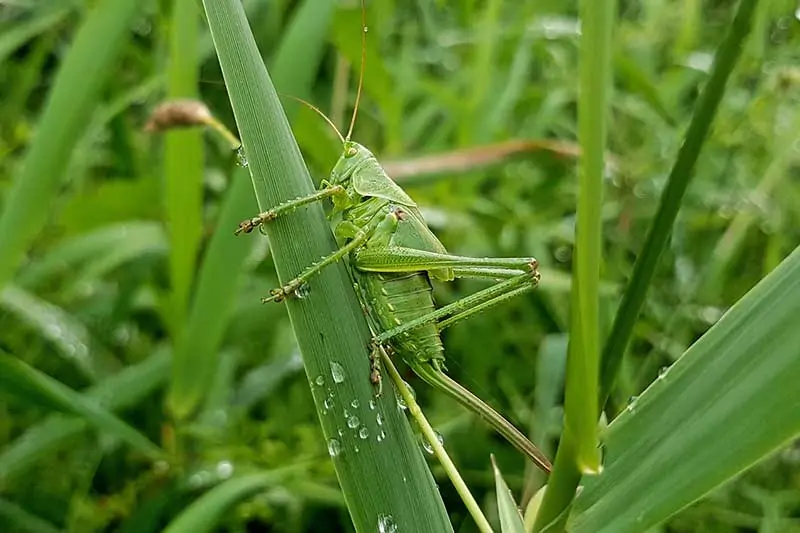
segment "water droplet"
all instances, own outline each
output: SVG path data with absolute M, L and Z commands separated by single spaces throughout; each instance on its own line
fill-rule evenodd
M 371 399 L 369 402 L 369 409 L 371 410 L 375 410 L 377 405 L 374 399 Z
M 338 430 L 338 434 L 341 438 L 342 437 L 344 436 L 344 432 L 343 429 L 339 428 Z
M 243 146 L 241 144 L 236 150 L 236 156 L 237 164 L 242 167 L 246 168 L 250 165 L 245 155 Z
M 377 434 L 376 440 L 379 442 L 383 441 L 385 439 L 386 435 L 384 431 L 382 429 L 378 435 Z
M 309 296 L 311 291 L 310 287 L 307 283 L 303 283 L 295 290 L 294 295 L 299 299 L 304 299 Z
M 206 470 L 202 470 L 193 474 L 189 477 L 188 484 L 193 488 L 199 488 L 204 487 L 208 485 L 214 481 L 214 475 L 210 472 Z
M 354 447 L 354 450 L 357 454 L 360 450 L 359 448 L 356 444 Z
M 341 452 L 341 445 L 339 441 L 335 438 L 331 438 L 328 442 L 328 450 L 330 457 L 334 457 L 338 456 Z
M 407 406 L 405 401 L 402 397 L 398 395 L 397 398 L 397 402 L 398 408 L 402 410 L 406 410 Z
M 423 447 L 426 452 L 430 454 L 434 454 L 434 448 L 432 444 L 428 440 L 423 438 L 422 443 Z M 436 437 L 440 445 L 442 445 L 444 441 L 443 437 L 440 433 L 436 432 Z
M 398 407 L 402 410 L 404 410 L 408 407 L 405 400 L 401 394 L 396 391 L 396 398 Z M 416 399 L 416 395 L 413 389 L 407 382 L 403 381 L 403 383 L 406 387 L 410 394 L 413 399 Z
M 359 418 L 355 416 L 351 416 L 347 419 L 347 423 L 348 427 L 352 429 L 357 428 L 360 424 Z
M 398 528 L 396 522 L 391 514 L 388 515 L 380 514 L 378 516 L 377 529 L 378 533 L 396 533 Z
M 335 383 L 342 383 L 345 379 L 345 372 L 343 367 L 337 362 L 331 360 L 330 367 L 332 376 Z
M 379 426 L 383 425 L 383 418 L 381 414 L 379 412 L 376 416 L 376 421 Z
M 353 401 L 352 399 L 351 406 L 354 408 L 359 408 L 360 404 L 358 399 L 354 399 Z
M 323 404 L 325 409 L 328 410 L 332 408 L 333 406 L 333 398 L 329 397 L 325 399 L 324 404 Z
M 318 375 L 315 380 L 316 385 L 321 386 L 323 386 L 325 382 L 324 376 L 320 375 Z
M 359 431 L 358 435 L 363 441 L 363 439 L 367 439 L 369 435 L 369 431 L 366 427 L 362 427 Z
M 219 462 L 216 466 L 216 471 L 218 475 L 221 479 L 226 479 L 230 477 L 233 473 L 234 469 L 233 465 L 229 460 L 224 460 Z
M 669 366 L 665 366 L 660 368 L 658 374 L 658 378 L 662 378 L 663 379 L 667 374 L 669 370 Z
M 633 413 L 635 409 L 635 405 L 638 398 L 638 396 L 631 396 L 628 401 L 628 403 L 626 407 L 626 411 Z

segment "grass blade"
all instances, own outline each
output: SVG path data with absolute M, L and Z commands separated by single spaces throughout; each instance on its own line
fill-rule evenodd
M 11 54 L 30 40 L 57 24 L 67 16 L 73 7 L 66 5 L 58 6 L 46 6 L 37 13 L 30 19 L 23 22 L 17 22 L 11 27 L 3 32 L 2 37 L 0 37 L 0 64 L 2 64 Z M 7 26 L 12 26 L 9 22 Z
M 0 307 L 36 332 L 41 337 L 49 342 L 61 356 L 91 381 L 107 376 L 118 368 L 119 364 L 92 336 L 88 328 L 78 319 L 63 309 L 28 292 L 11 283 L 0 291 Z
M 580 55 L 580 95 L 578 109 L 579 138 L 582 154 L 579 171 L 579 184 L 570 319 L 565 398 L 564 432 L 556 455 L 555 466 L 535 522 L 534 530 L 538 531 L 561 515 L 573 498 L 581 473 L 596 473 L 601 467 L 597 444 L 598 389 L 600 346 L 599 313 L 599 287 L 602 234 L 601 209 L 608 108 L 611 85 L 612 63 L 612 33 L 616 11 L 615 0 L 597 1 L 587 0 L 580 3 L 582 33 Z
M 339 264 L 325 270 L 315 279 L 309 297 L 286 302 L 304 362 L 323 430 L 356 531 L 375 531 L 377 524 L 388 517 L 401 530 L 426 532 L 452 531 L 442 502 L 410 428 L 390 393 L 376 400 L 370 383 L 367 344 L 369 335 L 365 320 L 344 265 Z M 205 0 L 204 5 L 251 173 L 259 206 L 264 208 L 312 192 L 312 184 L 269 76 L 262 62 L 240 2 L 236 0 Z M 287 281 L 308 265 L 334 250 L 335 243 L 321 206 L 313 205 L 276 220 L 267 229 L 279 278 Z M 355 429 L 345 425 L 344 409 L 355 409 L 359 424 Z M 377 424 L 379 414 L 383 424 Z
M 185 418 L 195 411 L 203 400 L 219 363 L 219 348 L 230 318 L 245 259 L 252 246 L 252 242 L 245 239 L 236 238 L 232 231 L 243 217 L 243 213 L 254 212 L 255 206 L 246 170 L 241 168 L 234 173 L 234 182 L 224 202 L 217 226 L 210 242 L 198 276 L 197 290 L 194 296 L 186 327 L 177 346 L 169 399 L 170 410 L 177 419 Z
M 190 505 L 164 529 L 164 533 L 201 533 L 216 530 L 215 527 L 229 507 L 243 499 L 273 486 L 281 480 L 283 473 L 279 472 L 270 472 L 249 475 L 245 477 L 230 479 L 207 492 Z
M 582 151 L 579 173 L 579 191 L 577 208 L 575 265 L 573 271 L 573 292 L 565 402 L 565 430 L 576 438 L 575 452 L 579 470 L 586 472 L 596 472 L 599 467 L 599 455 L 597 449 L 597 389 L 599 365 L 599 285 L 601 254 L 601 209 L 608 108 L 611 85 L 612 38 L 616 4 L 615 0 L 607 0 L 603 2 L 589 1 L 580 3 L 582 32 L 581 42 L 580 95 L 578 111 L 579 138 Z
M 56 450 L 70 438 L 86 429 L 87 423 L 81 418 L 73 417 L 54 416 L 30 428 L 21 436 L 4 448 L 0 454 L 0 486 L 23 474 L 40 459 Z M 97 384 L 84 393 L 86 397 L 111 411 L 121 410 L 134 405 L 165 384 L 169 375 L 171 356 L 166 350 L 160 350 L 139 364 L 125 368 L 119 373 Z
M 182 339 L 176 351 L 173 381 L 169 399 L 171 410 L 179 418 L 185 417 L 198 407 L 218 365 L 219 347 L 229 320 L 244 261 L 253 244 L 249 239 L 233 237 L 232 231 L 242 219 L 255 213 L 257 209 L 247 168 L 237 167 L 199 273 L 196 291 Z M 275 57 L 275 74 L 286 94 L 306 94 L 318 69 L 325 42 L 325 30 L 331 18 L 334 3 L 307 1 L 305 7 L 301 8 L 287 32 Z M 306 56 L 306 60 L 301 62 L 295 59 L 300 56 Z
M 497 498 L 498 510 L 502 533 L 525 533 L 523 519 L 510 491 L 496 463 L 494 456 L 491 459 L 494 475 Z
M 60 530 L 50 523 L 39 517 L 34 515 L 17 505 L 3 498 L 0 498 L 0 517 L 3 517 L 13 525 L 13 531 L 19 532 L 40 533 L 58 533 Z M 6 521 L 0 521 L 1 523 Z
M 611 532 L 620 533 L 642 531 L 660 522 L 748 467 L 800 433 L 800 329 L 796 325 L 800 312 L 800 247 L 777 268 L 760 282 L 610 425 L 606 440 L 606 468 L 599 477 L 587 480 L 585 488 L 577 499 L 568 525 L 571 532 Z
M 0 352 L 0 387 L 13 395 L 30 404 L 39 404 L 56 410 L 81 416 L 98 429 L 125 441 L 138 450 L 153 458 L 163 458 L 164 452 L 138 431 L 103 407 L 95 400 L 75 391 L 33 368 L 16 358 Z
M 3 213 L 0 217 L 0 288 L 10 280 L 26 249 L 45 223 L 64 170 L 68 165 L 72 151 L 87 126 L 86 118 L 97 104 L 100 91 L 107 76 L 113 71 L 112 66 L 129 27 L 142 3 L 136 0 L 106 0 L 95 6 L 80 29 L 58 72 L 37 128 L 37 134 L 22 163 L 22 168 L 5 200 Z
M 164 159 L 166 219 L 170 238 L 170 265 L 171 297 L 168 315 L 173 332 L 181 331 L 184 325 L 189 297 L 193 281 L 202 229 L 203 158 L 202 131 L 198 129 L 186 128 L 166 132 Z M 168 95 L 169 99 L 196 98 L 199 73 L 198 50 L 198 38 L 200 25 L 199 8 L 196 0 L 175 0 L 172 5 L 169 45 L 170 53 L 167 77 Z
M 713 70 L 701 95 L 660 201 L 658 210 L 647 235 L 645 243 L 637 258 L 632 276 L 614 320 L 611 333 L 605 344 L 601 361 L 600 405 L 604 405 L 612 388 L 635 323 L 641 309 L 660 257 L 666 245 L 681 204 L 682 199 L 691 179 L 701 149 L 713 122 L 729 76 L 735 65 L 750 29 L 752 16 L 758 0 L 741 0 L 735 17 L 727 35 L 715 54 Z

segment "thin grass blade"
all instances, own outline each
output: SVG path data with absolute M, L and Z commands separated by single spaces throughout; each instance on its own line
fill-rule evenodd
M 12 277 L 25 251 L 48 219 L 49 210 L 75 146 L 88 124 L 86 118 L 97 104 L 100 92 L 127 33 L 142 3 L 137 0 L 106 0 L 98 3 L 88 13 L 60 67 L 37 127 L 37 134 L 24 159 L 22 167 L 4 203 L 4 209 L 0 218 L 0 287 L 4 286 Z
M 188 128 L 165 132 L 164 171 L 166 220 L 170 239 L 170 273 L 171 295 L 168 316 L 172 330 L 176 333 L 183 330 L 196 266 L 202 227 L 204 153 L 201 129 Z M 169 57 L 167 77 L 167 91 L 169 99 L 196 98 L 199 74 L 198 49 L 198 39 L 200 24 L 200 9 L 196 0 L 175 0 L 172 4 L 172 13 L 169 40 Z
M 0 486 L 22 475 L 40 459 L 44 458 L 58 449 L 72 437 L 86 430 L 88 424 L 83 418 L 54 415 L 41 423 L 33 426 L 3 449 L 0 455 Z M 115 375 L 97 384 L 84 393 L 86 397 L 113 412 L 133 406 L 166 383 L 170 373 L 171 355 L 167 350 L 157 350 L 154 354 L 141 363 L 127 367 Z
M 98 429 L 129 444 L 134 448 L 153 458 L 164 458 L 164 452 L 146 437 L 102 406 L 95 400 L 73 390 L 14 357 L 0 351 L 0 388 L 30 404 L 38 404 L 55 410 L 80 416 Z
M 32 514 L 18 505 L 4 498 L 0 498 L 0 518 L 5 518 L 2 522 L 12 523 L 13 531 L 21 533 L 25 532 L 32 533 L 59 533 L 61 530 L 55 527 L 54 525 L 40 517 Z
M 511 493 L 496 463 L 494 456 L 491 459 L 495 482 L 495 488 L 497 496 L 497 503 L 502 533 L 525 533 L 523 519 Z
M 610 393 L 635 324 L 662 253 L 670 235 L 683 198 L 693 174 L 694 168 L 705 140 L 712 125 L 728 79 L 740 55 L 750 28 L 757 0 L 741 0 L 735 17 L 727 35 L 715 54 L 713 70 L 708 81 L 701 94 L 676 160 L 661 198 L 658 210 L 647 235 L 645 243 L 637 257 L 632 276 L 614 320 L 611 332 L 604 347 L 601 362 L 600 406 L 604 405 Z
M 275 485 L 281 481 L 285 474 L 280 472 L 267 472 L 231 479 L 210 490 L 187 507 L 162 531 L 166 533 L 202 533 L 216 530 L 216 526 L 227 510 L 237 502 Z

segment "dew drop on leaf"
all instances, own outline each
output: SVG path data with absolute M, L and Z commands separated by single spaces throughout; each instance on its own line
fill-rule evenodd
M 331 374 L 335 383 L 340 383 L 344 382 L 346 376 L 344 369 L 341 364 L 332 360 L 330 363 Z
M 236 154 L 237 164 L 242 167 L 246 168 L 250 165 L 245 155 L 243 146 L 240 145 L 236 150 Z
M 335 438 L 331 438 L 328 442 L 328 452 L 331 457 L 337 457 L 341 452 L 341 445 L 339 441 Z
M 382 514 L 378 515 L 377 529 L 378 533 L 396 533 L 398 529 L 395 520 L 391 514 L 386 515 Z

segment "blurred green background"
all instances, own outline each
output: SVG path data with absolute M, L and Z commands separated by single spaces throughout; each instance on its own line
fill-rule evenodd
M 86 70 L 74 85 L 75 94 L 97 84 L 71 129 L 58 130 L 70 117 L 39 121 L 80 26 L 109 1 L 13 1 L 0 4 L 0 207 L 8 212 L 13 181 L 37 164 L 25 158 L 47 125 L 54 144 L 39 147 L 41 156 L 58 165 L 51 187 L 32 196 L 37 205 L 14 231 L 32 234 L 22 260 L 0 245 L 7 274 L 0 275 L 0 348 L 75 390 L 84 391 L 180 459 L 158 462 L 72 419 L 52 417 L 48 405 L 0 395 L 0 531 L 159 531 L 207 489 L 235 475 L 295 465 L 301 471 L 288 482 L 272 482 L 225 514 L 219 531 L 349 531 L 350 526 L 285 309 L 258 301 L 278 284 L 264 235 L 233 238 L 234 223 L 257 211 L 249 183 L 237 197 L 234 185 L 249 178 L 226 143 L 197 131 L 154 135 L 143 130 L 151 110 L 169 96 L 198 96 L 231 130 L 235 127 L 216 57 L 197 2 L 169 1 L 120 2 L 116 48 L 101 72 Z M 539 290 L 444 332 L 449 373 L 522 427 L 552 456 L 560 429 L 577 178 L 575 174 L 578 25 L 576 2 L 475 0 L 402 2 L 368 2 L 368 41 L 363 100 L 353 138 L 370 148 L 422 208 L 427 221 L 452 253 L 477 256 L 536 256 L 544 276 Z M 609 410 L 610 419 L 800 242 L 800 11 L 795 0 L 763 0 L 743 56 L 730 84 L 640 320 Z M 651 0 L 620 2 L 615 38 L 614 81 L 605 200 L 602 320 L 609 327 L 699 91 L 736 6 L 735 1 Z M 244 0 L 250 23 L 278 90 L 313 101 L 343 129 L 352 109 L 360 50 L 359 10 L 354 2 Z M 672 518 L 659 531 L 767 532 L 800 531 L 800 447 L 793 444 Z M 543 481 L 516 451 L 452 401 L 431 391 L 407 372 L 419 401 L 484 508 L 495 506 L 489 454 L 494 452 L 512 490 L 529 496 Z M 176 432 L 168 406 L 172 351 L 205 351 L 197 372 L 213 374 L 213 386 L 203 389 L 196 414 Z M 287 100 L 293 129 L 313 176 L 319 181 L 331 170 L 341 146 L 321 118 Z M 457 531 L 475 528 L 434 458 L 430 462 Z M 478 282 L 459 281 L 435 287 L 437 302 L 448 303 L 484 286 Z M 421 156 L 436 170 L 423 170 Z

